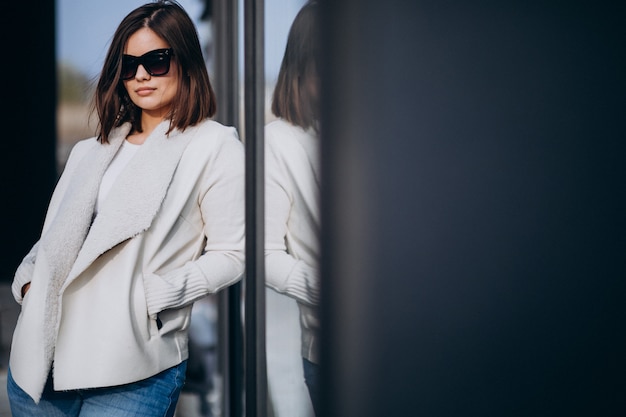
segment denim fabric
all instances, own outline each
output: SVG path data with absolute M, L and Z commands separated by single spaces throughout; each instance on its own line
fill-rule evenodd
M 312 362 L 304 358 L 303 359 L 303 363 L 304 379 L 310 395 L 313 408 L 316 415 L 318 416 L 320 415 L 319 410 L 319 365 Z
M 112 387 L 63 391 L 54 391 L 52 385 L 52 377 L 48 378 L 40 403 L 37 404 L 14 382 L 9 368 L 7 383 L 7 390 L 13 417 L 34 417 L 38 416 L 55 417 L 170 417 L 174 415 L 180 392 L 185 380 L 186 360 L 180 364 L 147 379 L 133 383 Z

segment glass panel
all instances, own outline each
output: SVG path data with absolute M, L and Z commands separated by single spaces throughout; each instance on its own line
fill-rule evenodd
M 305 5 L 304 0 L 265 0 L 266 129 L 265 134 L 266 156 L 265 160 L 266 242 L 266 280 L 268 287 L 266 294 L 266 344 L 268 384 L 268 402 L 274 417 L 314 416 L 309 392 L 305 383 L 303 363 L 304 358 L 317 363 L 317 340 L 314 336 L 318 326 L 317 308 L 310 304 L 318 302 L 319 210 L 319 169 L 316 98 L 317 76 L 315 62 L 307 46 L 314 45 L 316 36 L 308 29 L 311 17 L 307 11 L 296 18 Z M 281 71 L 290 31 L 296 36 L 289 41 L 290 57 Z

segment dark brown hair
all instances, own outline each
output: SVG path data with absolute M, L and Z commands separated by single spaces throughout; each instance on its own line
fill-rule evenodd
M 290 29 L 286 47 L 272 99 L 272 111 L 274 115 L 302 128 L 307 129 L 312 127 L 316 129 L 319 118 L 319 73 L 318 69 L 319 35 L 317 15 L 318 9 L 316 1 L 309 1 L 297 14 Z
M 175 128 L 182 130 L 214 115 L 216 111 L 216 98 L 210 82 L 195 26 L 183 8 L 175 0 L 159 0 L 139 7 L 128 14 L 119 25 L 112 39 L 95 92 L 94 107 L 99 119 L 99 130 L 98 139 L 103 143 L 107 143 L 111 130 L 129 121 L 135 131 L 141 132 L 141 110 L 131 101 L 120 77 L 123 51 L 130 36 L 140 29 L 149 28 L 165 41 L 175 52 L 171 63 L 179 68 L 178 92 L 169 115 L 170 123 L 169 133 Z

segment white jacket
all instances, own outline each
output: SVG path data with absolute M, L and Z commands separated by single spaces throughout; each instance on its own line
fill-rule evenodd
M 265 129 L 265 184 L 266 284 L 271 288 L 296 299 L 300 312 L 301 334 L 301 355 L 313 363 L 319 363 L 319 314 L 317 305 L 319 304 L 320 210 L 320 176 L 319 143 L 318 137 L 312 130 L 306 131 L 283 120 L 279 119 L 268 124 Z
M 119 385 L 144 379 L 187 359 L 187 331 L 193 301 L 236 282 L 244 272 L 244 153 L 235 129 L 207 120 L 182 132 L 175 130 L 166 136 L 169 121 L 162 122 L 151 134 L 119 176 L 97 215 L 93 218 L 94 206 L 103 174 L 128 133 L 129 123 L 113 131 L 109 144 L 102 145 L 94 138 L 83 140 L 74 147 L 52 196 L 40 239 L 17 269 L 12 288 L 14 297 L 22 306 L 12 342 L 10 368 L 16 383 L 38 403 L 51 366 L 54 362 L 53 378 L 56 391 Z M 31 282 L 30 289 L 22 301 L 20 290 L 26 282 Z

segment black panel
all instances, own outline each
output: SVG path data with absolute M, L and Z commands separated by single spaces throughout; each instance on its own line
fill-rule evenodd
M 48 201 L 56 180 L 56 167 L 55 158 L 56 140 L 55 119 L 56 115 L 55 24 L 54 0 L 45 0 L 34 5 L 28 2 L 9 2 L 2 14 L 3 23 L 0 28 L 3 41 L 2 90 L 2 124 L 3 128 L 1 157 L 2 225 L 0 281 L 10 283 L 17 266 L 39 236 Z
M 624 118 L 626 91 L 625 7 L 615 2 L 434 2 L 339 0 L 325 2 L 324 26 L 326 51 L 323 137 L 324 187 L 324 336 L 326 340 L 324 391 L 328 416 L 481 415 L 490 416 L 619 415 L 626 413 L 626 306 L 626 210 Z

